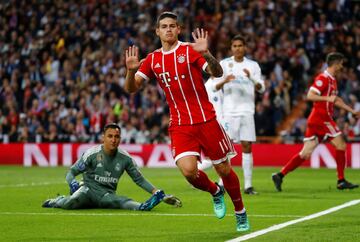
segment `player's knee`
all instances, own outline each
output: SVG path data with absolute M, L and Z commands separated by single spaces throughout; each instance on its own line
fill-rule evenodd
M 311 153 L 312 152 L 302 152 L 299 154 L 301 159 L 307 160 L 310 159 Z
M 230 174 L 230 170 L 223 170 L 220 172 L 218 172 L 218 175 L 221 177 L 225 177 L 229 175 Z
M 230 173 L 231 167 L 229 163 L 228 162 L 224 162 L 214 166 L 219 176 L 222 177 L 226 176 Z
M 197 177 L 197 172 L 195 171 L 183 171 L 183 174 L 186 179 L 190 182 L 196 179 Z
M 338 150 L 345 151 L 346 149 L 346 143 L 345 142 L 341 142 L 341 143 L 335 145 L 335 149 Z
M 251 153 L 251 143 L 249 142 L 243 142 L 241 143 L 242 145 L 242 149 L 243 153 Z

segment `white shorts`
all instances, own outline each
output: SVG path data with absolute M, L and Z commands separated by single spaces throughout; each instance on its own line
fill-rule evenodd
M 223 122 L 224 128 L 227 133 L 234 143 L 239 143 L 242 141 L 256 142 L 256 135 L 254 117 L 253 115 L 242 115 L 240 116 L 224 116 Z

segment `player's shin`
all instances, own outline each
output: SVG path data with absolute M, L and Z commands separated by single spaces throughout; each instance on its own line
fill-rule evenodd
M 244 179 L 245 183 L 244 185 L 245 189 L 252 187 L 252 178 L 253 160 L 252 153 L 242 153 L 242 166 L 244 175 Z
M 284 176 L 288 173 L 292 171 L 302 164 L 302 163 L 306 160 L 302 158 L 301 159 L 300 154 L 295 154 L 289 162 L 282 168 L 281 172 Z
M 187 180 L 196 188 L 201 190 L 211 192 L 209 193 L 214 194 L 217 192 L 218 188 L 216 184 L 209 179 L 207 175 L 203 171 L 199 170 L 198 171 L 196 177 L 192 178 L 188 178 L 187 176 Z
M 235 209 L 235 211 L 241 211 L 244 207 L 240 190 L 240 183 L 238 177 L 231 167 L 229 174 L 221 177 L 223 181 L 224 185 L 224 186 L 232 201 L 234 205 Z
M 344 178 L 344 172 L 346 161 L 345 151 L 343 150 L 336 150 L 336 154 L 337 172 L 338 180 L 343 180 Z

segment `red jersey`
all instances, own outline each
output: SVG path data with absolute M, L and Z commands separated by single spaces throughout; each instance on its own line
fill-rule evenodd
M 322 96 L 326 96 L 337 95 L 338 92 L 336 79 L 332 76 L 326 71 L 320 74 L 315 78 L 314 82 L 309 89 L 314 91 L 318 94 Z M 308 119 L 308 123 L 323 123 L 324 121 L 328 121 L 333 120 L 334 108 L 334 103 L 323 101 L 313 102 L 313 108 L 311 113 Z
M 170 121 L 169 125 L 190 125 L 198 123 L 203 123 L 216 118 L 215 110 L 210 102 L 204 85 L 204 81 L 202 75 L 202 71 L 207 67 L 207 63 L 201 54 L 194 50 L 189 43 L 184 43 L 179 41 L 175 48 L 166 52 L 161 49 L 156 50 L 148 55 L 139 67 L 137 74 L 147 80 L 155 78 L 165 94 L 170 110 Z

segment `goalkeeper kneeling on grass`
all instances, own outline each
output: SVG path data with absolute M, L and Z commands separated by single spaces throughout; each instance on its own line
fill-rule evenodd
M 125 151 L 118 148 L 120 141 L 120 136 L 121 128 L 116 124 L 108 124 L 104 127 L 103 136 L 103 144 L 88 149 L 74 165 L 70 169 L 66 176 L 70 189 L 70 196 L 59 196 L 53 199 L 49 199 L 44 202 L 42 206 L 49 208 L 77 209 L 88 208 L 105 208 L 134 210 L 149 211 L 162 201 L 176 207 L 181 207 L 182 204 L 180 200 L 172 195 L 165 194 L 163 190 L 159 190 L 144 178 L 131 156 Z M 119 180 L 125 170 L 128 173 L 134 182 L 139 186 L 153 195 L 147 201 L 140 203 L 124 196 L 120 196 L 116 195 L 116 191 Z M 83 183 L 82 185 L 74 178 L 81 173 L 83 174 Z

